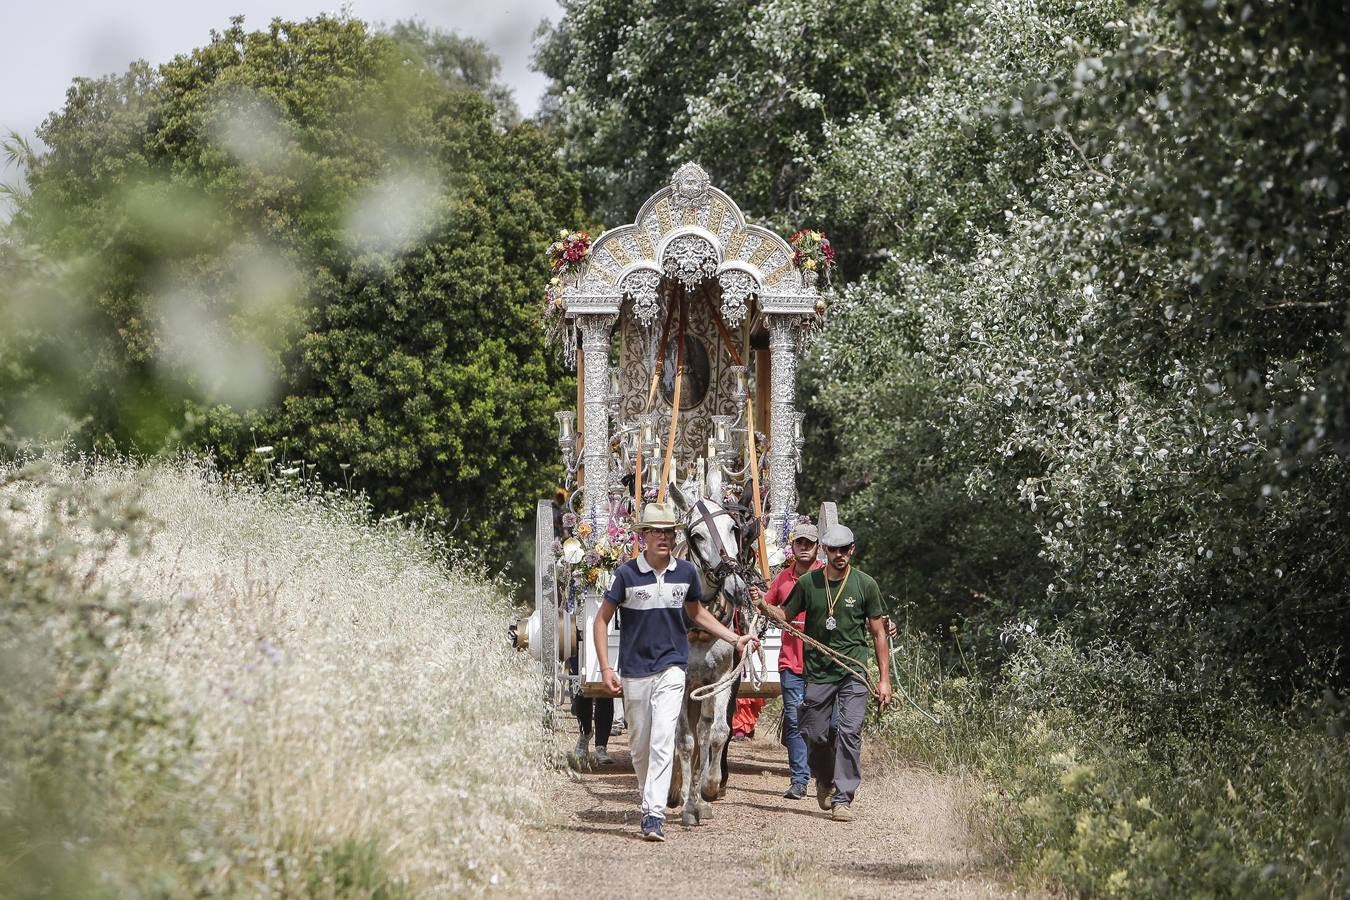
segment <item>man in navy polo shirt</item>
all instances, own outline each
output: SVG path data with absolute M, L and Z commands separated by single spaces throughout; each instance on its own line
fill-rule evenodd
M 677 720 L 682 708 L 689 648 L 686 630 L 695 625 L 736 646 L 739 654 L 756 645 L 751 635 L 738 636 L 720 622 L 703 606 L 700 574 L 690 562 L 672 558 L 676 528 L 680 526 L 672 503 L 650 503 L 645 506 L 638 528 L 646 543 L 644 554 L 619 566 L 595 618 L 592 636 L 606 689 L 623 696 L 631 754 L 639 786 L 642 817 L 641 834 L 648 840 L 663 841 L 664 811 L 671 781 Z M 609 663 L 607 636 L 609 624 L 617 609 L 620 613 L 619 667 L 623 673 L 622 680 Z

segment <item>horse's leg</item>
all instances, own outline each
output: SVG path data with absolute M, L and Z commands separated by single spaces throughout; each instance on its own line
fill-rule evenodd
M 725 795 L 726 787 L 729 777 L 729 740 L 722 743 L 721 762 L 722 766 L 717 799 L 722 799 Z M 732 682 L 731 693 L 727 709 L 726 719 L 729 731 L 734 716 L 742 679 L 738 678 Z
M 683 754 L 682 750 L 685 735 L 687 731 L 684 711 L 682 708 L 676 724 L 675 743 L 672 766 L 672 775 L 667 800 L 667 807 L 677 807 L 682 805 L 683 799 L 681 788 L 683 777 L 682 773 L 687 771 L 687 764 L 682 758 Z
M 697 740 L 697 782 L 692 786 L 700 818 L 711 819 L 713 814 L 712 807 L 707 801 L 711 799 L 703 789 L 713 765 L 714 751 L 710 736 L 712 728 L 714 711 L 716 706 L 716 695 L 704 699 L 700 705 Z
M 681 735 L 678 751 L 682 766 L 680 787 L 682 802 L 681 824 L 685 826 L 693 826 L 699 824 L 700 818 L 695 787 L 695 775 L 697 764 L 695 757 L 695 750 L 697 719 L 702 703 L 686 699 L 681 721 Z
M 710 715 L 705 715 L 700 722 L 700 738 L 707 741 L 705 755 L 706 765 L 702 772 L 701 794 L 704 799 L 709 801 L 717 799 L 721 787 L 722 777 L 722 752 L 729 738 L 728 707 L 732 689 L 728 686 L 710 698 L 713 707 Z

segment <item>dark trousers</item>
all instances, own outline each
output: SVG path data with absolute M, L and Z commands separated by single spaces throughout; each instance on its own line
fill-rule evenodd
M 578 722 L 580 730 L 583 734 L 589 734 L 594 731 L 596 747 L 607 747 L 614 720 L 614 701 L 612 697 L 590 698 L 576 694 L 572 701 L 572 711 Z M 573 675 L 577 674 L 577 659 L 574 655 L 567 660 L 567 671 Z
M 834 784 L 834 802 L 851 803 L 861 780 L 862 729 L 867 709 L 869 694 L 866 686 L 860 679 L 850 676 L 834 683 L 807 683 L 800 713 L 800 729 L 807 743 L 810 770 L 818 785 Z
M 607 747 L 614 719 L 614 701 L 611 697 L 592 698 L 579 695 L 573 698 L 573 711 L 583 733 L 590 733 L 593 727 L 596 747 Z

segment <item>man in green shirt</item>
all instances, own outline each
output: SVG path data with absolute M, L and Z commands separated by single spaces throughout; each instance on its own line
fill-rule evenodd
M 827 556 L 826 566 L 799 578 L 783 607 L 769 607 L 788 621 L 804 610 L 806 634 L 838 654 L 857 660 L 855 668 L 864 668 L 871 643 L 879 669 L 879 700 L 883 706 L 890 703 L 892 692 L 889 675 L 889 648 L 879 588 L 873 578 L 850 564 L 855 547 L 853 533 L 845 526 L 833 525 L 820 537 Z M 807 742 L 809 764 L 815 780 L 818 803 L 836 821 L 852 821 L 851 803 L 861 782 L 860 764 L 863 726 L 869 696 L 866 682 L 844 669 L 835 659 L 807 643 L 804 662 L 805 698 L 800 710 L 800 729 Z

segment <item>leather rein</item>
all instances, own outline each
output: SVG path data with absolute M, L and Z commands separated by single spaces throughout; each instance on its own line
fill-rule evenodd
M 720 622 L 733 630 L 737 630 L 733 625 L 738 607 L 743 607 L 741 619 L 748 622 L 751 610 L 748 598 L 739 603 L 725 593 L 725 583 L 733 575 L 739 575 L 747 584 L 763 582 L 756 567 L 742 563 L 730 552 L 715 526 L 716 517 L 723 516 L 731 519 L 735 530 L 742 530 L 743 517 L 721 507 L 710 510 L 708 504 L 700 500 L 690 509 L 685 521 L 688 549 L 696 557 L 702 573 L 712 590 L 706 593 L 703 603 Z M 700 521 L 707 530 L 712 550 L 716 555 L 717 562 L 710 566 L 693 547 L 692 527 Z M 689 636 L 708 634 L 703 628 L 690 628 Z

